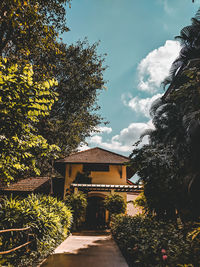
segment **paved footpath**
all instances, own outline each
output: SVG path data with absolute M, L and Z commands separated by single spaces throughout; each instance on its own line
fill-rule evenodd
M 69 237 L 59 246 L 55 249 L 54 254 L 49 257 L 42 267 L 128 267 L 128 266 L 118 247 L 113 239 L 109 233 L 103 232 L 91 232 L 86 232 L 78 233 L 74 234 Z

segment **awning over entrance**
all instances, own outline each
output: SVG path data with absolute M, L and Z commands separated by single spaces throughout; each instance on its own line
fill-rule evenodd
M 114 190 L 116 192 L 140 192 L 142 190 L 142 186 L 140 185 L 116 185 L 98 184 L 76 184 L 75 183 L 71 184 L 72 189 L 73 188 L 77 188 L 84 191 L 88 192 L 93 191 L 105 191 L 110 192 L 108 191 Z

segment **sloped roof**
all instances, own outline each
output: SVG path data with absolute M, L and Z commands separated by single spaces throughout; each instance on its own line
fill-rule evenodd
M 56 163 L 94 163 L 115 164 L 119 164 L 121 165 L 129 161 L 129 158 L 113 152 L 97 147 L 75 153 L 70 155 L 63 159 L 57 160 Z
M 11 184 L 8 186 L 2 186 L 0 187 L 0 191 L 12 191 L 29 192 L 33 192 L 41 186 L 50 180 L 50 178 L 48 177 L 31 177 L 33 178 L 28 178 L 20 180 L 18 182 Z

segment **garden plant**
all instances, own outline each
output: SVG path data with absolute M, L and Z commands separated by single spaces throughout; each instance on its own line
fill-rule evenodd
M 23 199 L 15 198 L 4 198 L 1 203 L 0 222 L 0 229 L 10 229 L 30 227 L 29 233 L 31 233 L 33 237 L 33 242 L 28 249 L 26 247 L 9 254 L 1 256 L 0 261 L 1 265 L 20 266 L 37 266 L 38 261 L 50 254 L 58 244 L 68 236 L 72 220 L 72 214 L 69 208 L 62 202 L 50 196 L 32 194 Z M 7 233 L 1 234 L 1 246 L 0 251 L 6 251 L 24 243 L 27 241 L 27 236 L 20 232 L 9 232 Z
M 85 220 L 86 211 L 87 205 L 87 197 L 84 193 L 80 192 L 79 193 L 69 194 L 66 196 L 65 201 L 66 205 L 71 209 L 73 216 L 73 227 L 72 225 L 73 230 L 75 230 L 79 229 Z

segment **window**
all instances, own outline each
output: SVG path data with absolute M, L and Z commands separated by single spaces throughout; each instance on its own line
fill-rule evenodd
M 109 172 L 109 165 L 107 164 L 94 164 L 90 163 L 92 164 L 84 164 L 83 167 L 83 171 L 86 172 L 96 171 L 97 172 Z

